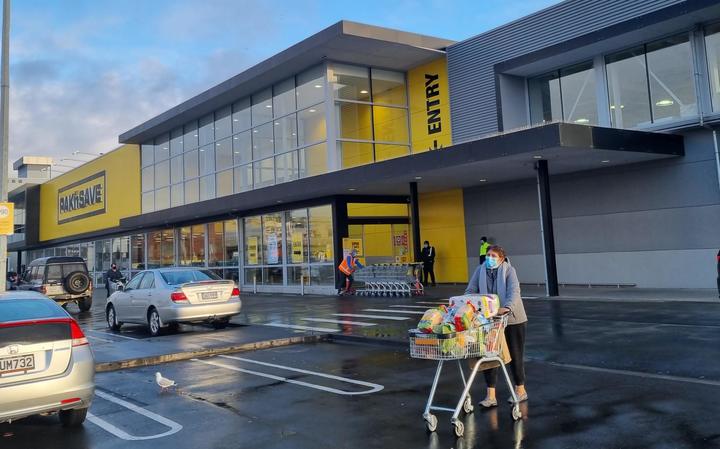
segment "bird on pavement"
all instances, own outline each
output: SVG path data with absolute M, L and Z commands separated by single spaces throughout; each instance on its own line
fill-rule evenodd
M 155 377 L 156 382 L 160 387 L 162 392 L 169 388 L 174 387 L 176 386 L 176 382 L 173 380 L 165 378 L 159 373 L 161 372 L 156 372 Z

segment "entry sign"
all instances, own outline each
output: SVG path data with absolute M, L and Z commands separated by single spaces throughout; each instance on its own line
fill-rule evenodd
M 14 235 L 14 203 L 10 202 L 0 203 L 0 235 Z

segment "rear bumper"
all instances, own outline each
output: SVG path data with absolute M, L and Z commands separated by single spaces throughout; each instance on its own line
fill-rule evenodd
M 164 325 L 170 322 L 189 322 L 212 321 L 217 319 L 228 318 L 240 313 L 242 304 L 239 299 L 217 304 L 189 304 L 175 305 L 157 310 Z
M 57 377 L 45 380 L 32 381 L 23 384 L 0 387 L 0 423 L 43 413 L 54 412 L 67 409 L 88 408 L 91 404 L 94 393 L 95 362 L 90 348 L 88 345 L 74 348 L 69 368 L 66 372 Z M 61 405 L 61 401 L 78 397 L 79 401 Z

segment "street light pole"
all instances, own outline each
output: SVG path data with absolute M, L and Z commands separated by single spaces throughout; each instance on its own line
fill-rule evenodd
M 0 151 L 0 202 L 7 202 L 8 198 L 8 154 L 9 132 L 9 41 L 10 19 L 10 0 L 3 0 L 2 44 L 0 86 L 0 105 L 1 111 L 0 128 L 0 132 L 2 140 Z M 0 277 L 0 292 L 4 292 L 6 287 L 7 263 L 7 235 L 0 235 Z

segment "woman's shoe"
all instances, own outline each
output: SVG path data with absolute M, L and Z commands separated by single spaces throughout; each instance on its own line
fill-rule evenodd
M 479 403 L 482 407 L 487 408 L 496 407 L 498 404 L 496 399 L 492 399 L 486 398 L 485 399 L 479 402 Z
M 522 394 L 524 395 L 520 395 L 516 394 L 518 400 L 517 402 L 520 403 L 528 400 L 528 396 L 527 393 Z M 516 402 L 513 399 L 512 395 L 511 397 L 508 398 L 508 402 L 512 404 L 512 403 Z

